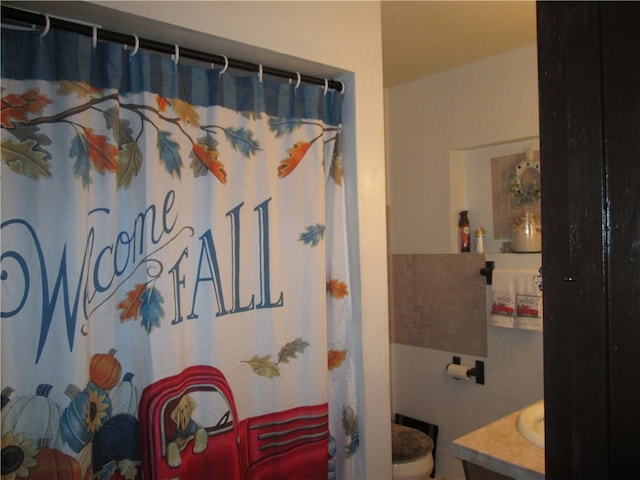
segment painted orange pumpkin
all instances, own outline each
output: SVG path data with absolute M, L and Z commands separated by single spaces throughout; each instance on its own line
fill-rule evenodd
M 112 349 L 106 354 L 95 354 L 91 357 L 90 364 L 90 381 L 102 389 L 107 391 L 114 387 L 119 382 L 122 369 L 120 362 L 115 357 L 116 349 Z
M 82 480 L 80 464 L 75 458 L 68 455 L 57 449 L 47 448 L 42 448 L 36 458 L 37 460 L 37 465 L 29 470 L 29 480 Z

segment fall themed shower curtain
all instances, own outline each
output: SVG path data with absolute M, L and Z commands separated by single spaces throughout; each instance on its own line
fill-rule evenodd
M 65 31 L 27 31 L 2 27 L 1 342 L 2 380 L 2 479 L 294 479 L 359 477 L 360 468 L 356 381 L 359 369 L 354 347 L 341 148 L 341 93 L 321 87 L 214 66 L 189 64 L 179 58 L 100 41 Z

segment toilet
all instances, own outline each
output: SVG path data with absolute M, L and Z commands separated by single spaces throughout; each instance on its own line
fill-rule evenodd
M 392 478 L 395 480 L 424 480 L 428 479 L 434 467 L 434 461 L 432 453 L 434 446 L 433 440 L 425 433 L 419 430 L 402 425 L 392 423 Z

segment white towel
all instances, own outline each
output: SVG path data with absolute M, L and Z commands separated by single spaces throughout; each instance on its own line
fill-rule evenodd
M 542 294 L 535 280 L 539 273 L 532 270 L 520 270 L 515 274 L 516 306 L 516 317 L 515 328 L 538 331 L 542 331 L 543 323 L 543 311 Z
M 489 317 L 489 324 L 502 327 L 511 328 L 515 328 L 516 302 L 516 271 L 505 269 L 494 269 L 492 275 L 491 298 L 491 305 Z

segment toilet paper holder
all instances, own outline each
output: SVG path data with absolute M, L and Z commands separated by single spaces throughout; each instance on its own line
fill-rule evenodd
M 485 381 L 484 374 L 484 361 L 475 360 L 475 367 L 469 368 L 467 371 L 467 376 L 471 377 L 475 377 L 476 383 L 484 385 Z M 461 358 L 458 356 L 453 356 L 451 363 L 457 365 L 461 365 Z

